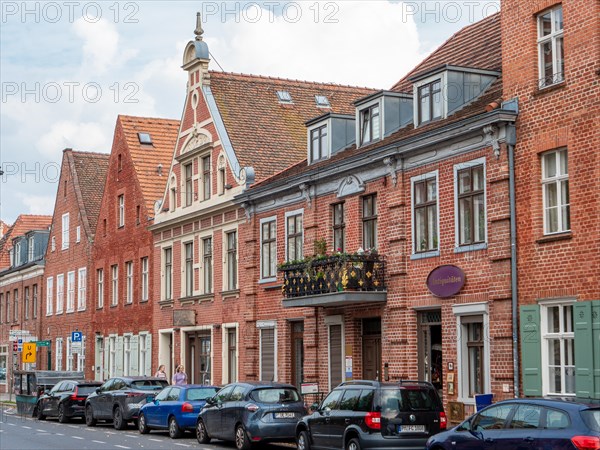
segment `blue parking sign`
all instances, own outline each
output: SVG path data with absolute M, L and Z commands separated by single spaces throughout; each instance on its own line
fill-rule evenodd
M 72 334 L 71 341 L 74 342 L 82 342 L 82 332 L 77 331 L 73 331 Z

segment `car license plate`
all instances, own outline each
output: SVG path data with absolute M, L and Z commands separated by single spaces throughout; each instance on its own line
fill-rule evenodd
M 415 432 L 425 432 L 425 426 L 423 425 L 398 425 L 398 433 Z
M 291 419 L 295 418 L 295 413 L 291 412 L 277 412 L 273 414 L 276 419 Z

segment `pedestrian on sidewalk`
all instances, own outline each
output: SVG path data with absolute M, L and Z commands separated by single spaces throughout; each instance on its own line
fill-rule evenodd
M 154 377 L 160 378 L 167 379 L 167 375 L 165 371 L 165 366 L 164 364 L 160 364 L 157 371 L 154 375 Z
M 172 384 L 175 385 L 186 385 L 187 383 L 187 375 L 184 370 L 184 366 L 182 365 L 178 365 L 180 366 L 177 366 L 176 370 L 172 378 Z

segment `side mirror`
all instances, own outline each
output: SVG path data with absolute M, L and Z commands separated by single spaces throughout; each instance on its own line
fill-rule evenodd
M 156 405 L 159 405 L 159 400 L 155 399 L 154 399 L 153 403 Z
M 319 404 L 320 403 L 317 402 L 313 403 L 310 407 L 311 411 L 317 411 L 319 408 Z
M 215 403 L 215 402 L 214 398 L 210 397 L 212 398 L 207 398 L 206 401 L 206 405 L 214 405 Z
M 97 387 L 95 390 L 96 393 L 99 394 L 101 393 L 101 387 Z

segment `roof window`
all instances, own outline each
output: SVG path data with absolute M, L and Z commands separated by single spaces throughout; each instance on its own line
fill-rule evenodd
M 292 99 L 291 94 L 287 91 L 283 90 L 279 90 L 276 92 L 278 98 L 281 103 L 292 103 Z
M 153 144 L 151 136 L 149 133 L 139 132 L 138 133 L 139 142 L 142 144 L 147 144 L 151 145 Z
M 323 95 L 315 95 L 315 101 L 318 107 L 328 108 L 331 107 L 330 103 L 327 97 Z

